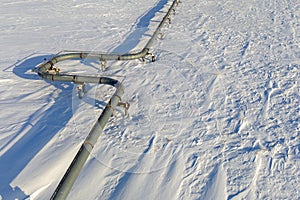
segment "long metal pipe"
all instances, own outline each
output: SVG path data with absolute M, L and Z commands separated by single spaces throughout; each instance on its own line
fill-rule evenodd
M 75 59 L 84 59 L 88 58 L 102 61 L 111 60 L 130 60 L 144 58 L 149 54 L 150 56 L 149 49 L 160 32 L 163 26 L 170 18 L 171 12 L 175 11 L 175 7 L 181 0 L 174 0 L 168 11 L 148 42 L 142 50 L 136 53 L 117 54 L 105 53 L 104 54 L 100 53 L 84 51 L 82 52 L 75 52 L 60 54 L 55 56 L 49 60 L 37 66 L 35 70 L 42 78 L 53 81 L 58 81 L 73 82 L 77 84 L 90 83 L 107 84 L 116 88 L 115 92 L 101 114 L 73 160 L 52 196 L 51 199 L 66 199 L 66 198 L 92 150 L 104 128 L 113 111 L 120 101 L 124 93 L 124 87 L 120 81 L 107 77 L 100 77 L 76 75 L 64 74 L 59 72 L 58 68 L 55 68 L 54 65 L 61 61 Z
M 116 88 L 115 92 L 101 114 L 89 134 L 86 138 L 66 172 L 60 182 L 55 191 L 51 197 L 51 199 L 66 199 L 67 196 L 78 176 L 81 170 L 85 163 L 104 128 L 107 122 L 113 113 L 113 111 L 121 100 L 124 93 L 124 88 L 121 82 L 117 80 L 107 77 L 84 76 L 80 75 L 75 75 L 55 73 L 49 73 L 49 69 L 45 71 L 44 66 L 40 66 L 38 73 L 42 78 L 53 81 L 58 81 L 80 83 L 78 84 L 87 83 L 94 83 L 110 85 Z M 46 70 L 53 66 L 46 65 Z
M 155 39 L 161 31 L 162 28 L 167 21 L 171 22 L 170 15 L 171 15 L 173 11 L 175 15 L 175 6 L 177 6 L 180 2 L 180 0 L 174 0 L 172 4 L 168 10 L 166 14 L 163 18 L 162 20 L 155 31 L 152 36 L 149 40 L 147 44 L 145 46 L 143 50 L 149 49 L 152 45 L 153 44 Z
M 165 15 L 153 34 L 145 46 L 142 50 L 136 53 L 127 53 L 123 54 L 109 53 L 86 52 L 85 51 L 60 54 L 55 56 L 51 59 L 40 66 L 40 70 L 44 69 L 45 70 L 49 69 L 49 68 L 55 66 L 53 65 L 61 61 L 72 59 L 86 59 L 86 58 L 103 61 L 114 60 L 131 60 L 144 58 L 148 55 L 152 55 L 149 52 L 150 48 L 159 34 L 164 25 L 168 22 L 170 22 L 170 16 L 174 11 L 175 13 L 175 6 L 179 4 L 181 0 L 174 0 L 172 4 Z
M 51 198 L 52 199 L 66 199 L 67 196 L 72 187 L 91 152 L 99 137 L 104 129 L 107 122 L 113 113 L 114 108 L 117 106 L 120 101 L 123 94 L 124 94 L 124 90 L 123 86 L 119 81 L 106 77 L 99 77 L 101 78 L 93 77 L 88 77 L 88 80 L 91 80 L 91 82 L 97 82 L 100 84 L 108 84 L 112 86 L 116 87 L 116 91 L 108 103 L 95 124 L 87 137 L 80 148 L 72 162 L 66 172 L 56 189 Z M 81 78 L 84 78 L 81 76 L 77 76 L 72 79 L 76 81 Z M 68 76 L 59 77 L 57 78 L 61 78 L 65 80 L 65 78 L 71 78 Z

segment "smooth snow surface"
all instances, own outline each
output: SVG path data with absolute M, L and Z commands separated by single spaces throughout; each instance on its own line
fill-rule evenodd
M 168 26 L 163 29 L 162 39 L 158 39 L 152 49 L 157 56 L 157 61 L 153 63 L 140 61 L 120 62 L 108 62 L 107 67 L 103 72 L 100 68 L 100 62 L 87 59 L 83 61 L 73 60 L 58 64 L 62 71 L 78 74 L 101 75 L 113 76 L 123 82 L 125 89 L 123 100 L 130 103 L 129 116 L 125 116 L 121 108 L 116 111 L 116 116 L 111 118 L 69 195 L 69 199 L 300 199 L 300 127 L 299 123 L 300 109 L 300 2 L 296 0 L 204 0 L 200 1 L 182 0 Z M 111 87 L 87 84 L 87 93 L 79 100 L 75 84 L 44 81 L 31 69 L 61 50 L 89 50 L 101 52 L 119 52 L 138 51 L 144 46 L 166 12 L 171 2 L 166 0 L 133 1 L 115 0 L 38 1 L 34 0 L 20 1 L 2 0 L 0 10 L 0 42 L 1 50 L 0 69 L 0 199 L 49 199 L 84 139 L 87 135 L 114 91 Z

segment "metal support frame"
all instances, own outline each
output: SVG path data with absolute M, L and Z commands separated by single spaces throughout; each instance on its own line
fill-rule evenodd
M 108 60 L 129 60 L 140 59 L 144 60 L 149 57 L 153 63 L 155 60 L 155 55 L 149 51 L 155 40 L 161 33 L 162 36 L 161 30 L 166 23 L 171 23 L 171 13 L 175 14 L 175 8 L 180 2 L 180 0 L 174 0 L 167 12 L 144 48 L 140 51 L 136 53 L 117 54 L 105 53 L 104 54 L 95 52 L 84 51 L 80 52 L 71 52 L 58 54 L 49 60 L 38 65 L 35 69 L 39 76 L 47 80 L 56 81 L 73 82 L 78 85 L 79 97 L 85 92 L 85 83 L 94 83 L 111 85 L 116 88 L 115 92 L 101 114 L 70 165 L 60 182 L 52 196 L 51 199 L 66 199 L 66 198 L 91 152 L 107 122 L 114 112 L 115 108 L 120 105 L 124 107 L 125 111 L 125 115 L 127 115 L 129 104 L 120 102 L 124 92 L 124 87 L 120 81 L 107 77 L 99 77 L 91 76 L 75 75 L 60 73 L 60 69 L 53 66 L 58 63 L 65 60 L 80 59 L 85 59 L 87 58 L 101 61 L 101 66 L 103 70 L 106 66 Z

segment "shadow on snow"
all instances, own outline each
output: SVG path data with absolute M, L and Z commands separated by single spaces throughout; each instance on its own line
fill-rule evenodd
M 148 10 L 145 14 L 140 17 L 136 24 L 135 29 L 135 30 L 128 35 L 121 45 L 120 45 L 113 50 L 113 52 L 118 53 L 126 53 L 136 47 L 145 33 L 149 30 L 149 26 L 151 21 L 155 16 L 155 14 L 161 10 L 168 2 L 168 0 L 160 0 L 152 9 Z
M 59 95 L 56 97 L 51 95 L 47 101 L 54 105 L 48 108 L 48 106 L 44 105 L 39 109 L 30 115 L 26 120 L 27 122 L 21 127 L 16 135 L 17 136 L 26 131 L 24 135 L 10 148 L 0 157 L 0 169 L 1 173 L 0 182 L 0 194 L 3 199 L 24 199 L 27 195 L 19 188 L 12 188 L 10 185 L 13 180 L 19 175 L 26 166 L 59 131 L 64 128 L 72 116 L 72 100 L 71 102 L 73 83 L 47 82 L 54 86 L 59 90 L 68 95 Z M 35 80 L 40 79 L 38 75 L 34 74 L 26 74 L 26 72 L 30 70 L 35 66 L 43 61 L 43 59 L 51 57 L 51 55 L 47 55 L 43 56 L 39 56 L 28 58 L 21 63 L 16 65 L 13 70 L 13 73 L 21 78 Z M 43 115 L 35 125 L 29 124 L 32 118 L 36 117 L 36 115 Z

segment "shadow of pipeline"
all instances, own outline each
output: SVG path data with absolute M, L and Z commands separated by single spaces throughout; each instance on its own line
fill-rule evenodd
M 47 82 L 47 83 L 51 85 L 65 95 L 58 95 L 57 97 L 50 92 L 48 99 L 47 100 L 49 104 L 51 100 L 51 106 L 47 105 L 47 102 L 37 110 L 30 114 L 27 119 L 23 119 L 28 122 L 25 122 L 14 136 L 16 139 L 22 132 L 22 135 L 19 140 L 10 147 L 0 158 L 0 194 L 3 199 L 24 199 L 28 196 L 19 188 L 14 188 L 10 186 L 12 182 L 22 171 L 27 165 L 42 149 L 58 132 L 62 130 L 72 117 L 72 101 L 65 100 L 72 98 L 73 83 Z M 41 56 L 31 57 L 18 64 L 18 62 L 13 69 L 13 73 L 19 77 L 26 79 L 36 80 L 41 79 L 37 74 L 30 74 L 26 73 L 45 59 L 49 58 L 53 55 L 45 55 Z M 30 121 L 38 114 L 42 117 L 34 124 L 30 124 Z

